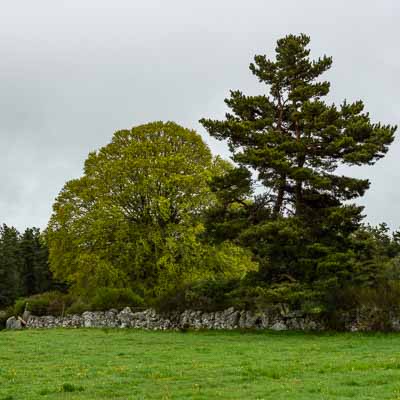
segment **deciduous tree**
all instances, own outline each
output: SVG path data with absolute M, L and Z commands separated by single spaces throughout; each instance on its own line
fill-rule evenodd
M 209 188 L 209 182 L 214 172 L 220 168 L 213 160 L 210 151 L 198 134 L 171 122 L 155 122 L 116 132 L 110 144 L 90 154 L 85 163 L 84 174 L 81 178 L 67 182 L 54 204 L 54 211 L 47 230 L 47 240 L 49 244 L 51 267 L 57 278 L 68 281 L 88 294 L 97 287 L 131 287 L 144 293 L 160 291 L 204 274 L 205 248 L 197 236 L 203 231 L 202 214 L 212 201 L 213 196 Z

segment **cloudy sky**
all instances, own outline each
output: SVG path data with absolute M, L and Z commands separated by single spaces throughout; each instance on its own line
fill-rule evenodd
M 109 142 L 114 131 L 155 120 L 171 120 L 199 131 L 214 152 L 228 156 L 225 145 L 210 139 L 197 121 L 202 117 L 223 117 L 225 110 L 223 100 L 230 89 L 240 89 L 245 93 L 257 93 L 263 90 L 247 68 L 254 54 L 273 54 L 276 40 L 289 33 L 307 33 L 312 37 L 311 47 L 313 56 L 325 54 L 333 56 L 334 66 L 325 76 L 332 84 L 330 101 L 363 99 L 373 120 L 397 125 L 400 120 L 400 2 L 395 0 L 279 0 L 240 0 L 26 0 L 10 1 L 0 0 L 0 221 L 23 229 L 27 226 L 46 227 L 54 198 L 67 180 L 80 176 L 84 160 L 89 152 Z M 353 169 L 349 172 L 355 176 L 371 178 L 371 189 L 361 202 L 371 223 L 386 221 L 393 228 L 400 228 L 400 142 L 398 138 L 387 156 L 373 167 Z

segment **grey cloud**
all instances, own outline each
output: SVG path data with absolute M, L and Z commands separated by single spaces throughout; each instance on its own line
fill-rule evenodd
M 331 101 L 363 99 L 374 120 L 394 124 L 400 119 L 397 97 L 400 63 L 398 48 L 400 7 L 397 1 L 382 0 L 321 2 L 317 0 L 268 2 L 264 0 L 237 1 L 129 0 L 21 1 L 1 4 L 0 24 L 0 221 L 15 225 L 20 229 L 34 225 L 45 226 L 50 215 L 52 202 L 66 180 L 79 176 L 88 152 L 107 143 L 115 130 L 154 120 L 172 120 L 199 131 L 215 153 L 229 156 L 225 145 L 210 138 L 197 122 L 202 117 L 221 118 L 226 110 L 223 101 L 230 89 L 240 89 L 247 93 L 256 93 L 264 90 L 250 74 L 248 64 L 255 53 L 273 54 L 276 40 L 288 33 L 310 33 L 312 53 L 317 56 L 325 53 L 334 57 L 333 69 L 326 75 L 332 84 Z M 400 146 L 398 139 L 386 158 L 373 167 L 349 170 L 354 175 L 371 177 L 371 189 L 361 201 L 371 222 L 387 221 L 394 229 L 400 225 L 398 209 L 400 190 L 397 186 L 400 170 L 397 166 Z

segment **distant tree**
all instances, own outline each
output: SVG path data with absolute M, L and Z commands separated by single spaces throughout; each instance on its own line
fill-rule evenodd
M 13 227 L 9 227 L 4 224 L 0 228 L 0 306 L 5 306 L 13 303 L 13 302 L 18 296 L 22 294 L 21 278 L 22 260 L 19 244 L 19 232 Z
M 0 307 L 7 305 L 12 304 L 17 297 L 27 296 L 43 292 L 49 290 L 53 284 L 48 262 L 48 254 L 47 247 L 38 228 L 27 228 L 22 236 L 16 229 L 3 224 L 0 228 Z
M 344 203 L 364 194 L 369 186 L 369 180 L 338 175 L 335 171 L 339 165 L 371 165 L 384 156 L 393 140 L 396 127 L 372 122 L 361 101 L 350 103 L 345 101 L 339 106 L 327 103 L 322 99 L 329 93 L 330 83 L 319 77 L 332 66 L 332 58 L 325 56 L 316 60 L 310 60 L 309 37 L 302 34 L 298 36 L 289 35 L 277 41 L 275 60 L 268 59 L 265 55 L 256 55 L 249 69 L 269 89 L 269 94 L 247 96 L 239 91 L 231 91 L 230 96 L 225 102 L 231 110 L 222 121 L 204 119 L 200 121 L 210 134 L 217 139 L 226 140 L 240 169 L 255 170 L 264 189 L 251 206 L 238 202 L 232 196 L 229 208 L 235 203 L 236 215 L 232 220 L 226 208 L 212 224 L 215 231 L 217 222 L 221 226 L 247 218 L 247 229 L 240 230 L 241 242 L 252 248 L 262 264 L 265 279 L 299 279 L 312 280 L 331 277 L 349 278 L 352 272 L 348 262 L 354 254 L 350 248 L 349 235 L 357 229 L 362 218 L 362 208 Z M 237 184 L 232 179 L 230 188 L 243 187 L 243 174 L 237 174 Z M 238 207 L 242 216 L 238 219 Z
M 202 215 L 213 199 L 208 185 L 213 174 L 220 166 L 212 160 L 211 153 L 198 134 L 171 122 L 155 122 L 116 132 L 110 144 L 90 154 L 85 163 L 84 174 L 81 178 L 67 182 L 54 204 L 54 211 L 47 230 L 51 268 L 57 278 L 72 283 L 74 287 L 89 294 L 99 287 L 131 287 L 144 292 L 156 292 L 204 274 L 204 247 L 197 238 L 203 230 Z
M 20 252 L 22 259 L 21 280 L 21 284 L 24 296 L 28 296 L 34 294 L 44 292 L 50 289 L 52 284 L 51 274 L 49 269 L 48 258 L 48 250 L 41 236 L 40 230 L 37 228 L 27 228 L 20 238 Z
M 376 286 L 384 280 L 393 279 L 400 280 L 400 232 L 396 231 L 392 232 L 386 223 L 382 223 L 376 226 L 363 225 L 356 231 L 352 235 L 352 247 L 355 254 L 355 274 L 354 279 L 358 284 L 370 286 Z

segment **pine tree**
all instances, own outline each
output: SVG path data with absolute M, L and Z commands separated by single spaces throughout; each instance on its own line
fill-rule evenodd
M 251 247 L 261 266 L 261 276 L 267 280 L 281 279 L 313 281 L 335 279 L 340 281 L 351 279 L 353 252 L 351 248 L 351 235 L 361 224 L 363 209 L 347 202 L 363 195 L 370 185 L 368 180 L 338 175 L 335 170 L 341 165 L 371 165 L 384 156 L 393 140 L 396 127 L 372 122 L 361 101 L 350 103 L 343 101 L 342 105 L 328 104 L 323 100 L 330 90 L 330 83 L 319 78 L 332 66 L 332 58 L 324 56 L 315 60 L 310 60 L 309 37 L 302 34 L 298 36 L 289 35 L 277 41 L 275 60 L 268 59 L 265 55 L 256 55 L 249 69 L 266 86 L 270 93 L 248 97 L 238 90 L 230 92 L 230 97 L 224 101 L 231 110 L 222 121 L 206 119 L 199 120 L 212 136 L 221 140 L 227 140 L 234 159 L 240 169 L 255 170 L 264 191 L 250 203 L 239 202 L 232 195 L 229 202 L 223 202 L 223 198 L 229 198 L 219 181 L 220 207 L 209 227 L 215 233 L 222 227 L 226 233 L 230 225 L 237 229 L 231 229 L 242 244 Z M 238 180 L 231 173 L 230 188 L 243 187 L 243 174 L 237 174 Z
M 43 292 L 47 290 L 51 287 L 51 277 L 48 262 L 48 250 L 41 237 L 40 230 L 37 228 L 27 228 L 21 237 L 20 242 L 20 250 L 23 261 L 22 268 L 21 283 L 23 288 L 24 296 L 28 296 L 34 294 Z
M 21 279 L 22 259 L 19 247 L 19 232 L 14 228 L 3 224 L 0 228 L 0 306 L 8 305 L 12 303 L 18 296 L 22 294 Z
M 314 61 L 309 58 L 310 51 L 307 46 L 311 40 L 303 33 L 299 36 L 289 35 L 277 42 L 275 62 L 264 55 L 256 55 L 249 68 L 257 78 L 269 88 L 270 95 L 247 96 L 239 91 L 231 91 L 231 97 L 225 101 L 232 111 L 226 114 L 226 120 L 220 121 L 204 119 L 200 121 L 210 134 L 218 139 L 227 139 L 235 161 L 239 164 L 256 170 L 260 180 L 266 189 L 272 190 L 270 199 L 273 203 L 273 212 L 275 217 L 291 211 L 300 216 L 309 207 L 320 207 L 322 202 L 326 205 L 338 205 L 343 201 L 362 196 L 369 186 L 368 180 L 359 179 L 336 175 L 334 171 L 340 164 L 353 165 L 373 164 L 387 152 L 389 144 L 393 141 L 396 127 L 371 123 L 368 113 L 363 112 L 364 108 L 362 101 L 351 103 L 343 102 L 339 107 L 333 104 L 329 105 L 322 100 L 329 92 L 330 86 L 329 82 L 319 80 L 320 76 L 332 66 L 332 58 L 325 56 Z

